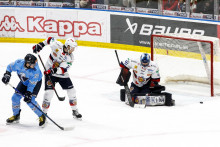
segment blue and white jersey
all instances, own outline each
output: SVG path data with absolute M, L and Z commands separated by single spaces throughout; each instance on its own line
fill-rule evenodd
M 133 70 L 133 82 L 136 86 L 141 87 L 146 84 L 151 80 L 149 79 L 160 79 L 159 68 L 157 64 L 153 61 L 151 61 L 147 67 L 142 66 L 140 62 L 136 60 L 132 60 L 128 59 L 122 63 L 128 68 Z
M 11 73 L 13 71 L 17 72 L 17 74 L 21 81 L 26 87 L 27 85 L 27 91 L 33 92 L 33 90 L 35 87 L 38 81 L 40 81 L 42 78 L 42 74 L 40 69 L 38 65 L 38 63 L 37 62 L 35 66 L 32 70 L 31 68 L 29 69 L 24 66 L 25 62 L 24 59 L 19 59 L 14 62 L 10 63 L 7 67 L 7 71 L 9 71 Z

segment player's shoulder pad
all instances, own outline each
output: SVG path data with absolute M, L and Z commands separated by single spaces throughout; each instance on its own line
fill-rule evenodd
M 158 66 L 156 62 L 152 61 L 151 60 L 150 65 L 151 67 L 158 68 Z

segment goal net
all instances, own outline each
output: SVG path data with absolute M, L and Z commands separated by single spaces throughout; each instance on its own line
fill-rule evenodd
M 154 34 L 151 37 L 151 58 L 156 61 L 159 65 L 161 76 L 164 82 L 195 82 L 205 84 L 210 84 L 210 95 L 213 96 L 218 93 L 220 93 L 220 63 L 219 40 L 218 38 L 198 35 L 180 34 L 166 34 L 162 35 Z

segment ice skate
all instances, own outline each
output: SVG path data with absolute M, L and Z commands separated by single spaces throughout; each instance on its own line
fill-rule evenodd
M 6 120 L 6 124 L 8 124 L 19 123 L 20 117 L 20 115 L 21 109 L 18 114 L 14 116 L 14 115 Z
M 79 113 L 77 109 L 76 110 L 72 110 L 73 114 L 72 112 L 73 118 L 75 118 L 81 120 L 82 120 L 82 115 Z
M 39 118 L 39 126 L 44 127 L 45 127 L 46 118 L 43 113 Z

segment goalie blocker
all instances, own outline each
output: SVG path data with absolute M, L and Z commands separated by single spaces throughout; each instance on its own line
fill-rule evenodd
M 175 104 L 175 100 L 172 99 L 172 94 L 167 92 L 160 92 L 165 90 L 165 86 L 157 85 L 156 87 L 150 88 L 150 93 L 136 93 L 132 94 L 132 100 L 133 100 L 135 104 L 139 104 L 147 106 L 174 106 Z M 121 101 L 125 101 L 125 89 L 121 89 L 120 92 L 120 97 Z

